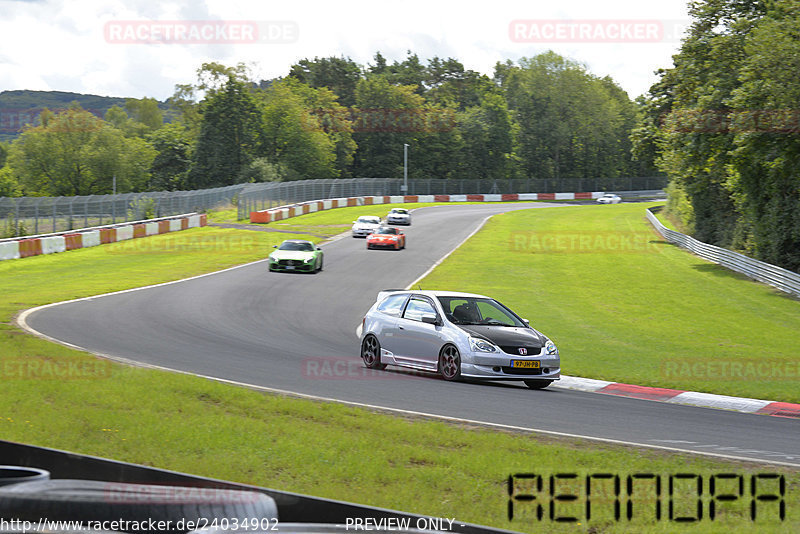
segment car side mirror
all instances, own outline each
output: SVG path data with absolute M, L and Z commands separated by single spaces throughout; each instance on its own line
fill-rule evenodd
M 316 249 L 317 250 L 321 250 L 321 247 L 317 246 Z
M 425 323 L 436 325 L 440 324 L 439 323 L 439 322 L 436 315 L 430 314 L 426 314 L 421 317 L 421 321 Z
M 529 323 L 531 322 L 527 319 L 523 318 L 522 321 L 527 325 L 531 324 Z
M 273 245 L 273 248 L 277 248 L 277 245 Z

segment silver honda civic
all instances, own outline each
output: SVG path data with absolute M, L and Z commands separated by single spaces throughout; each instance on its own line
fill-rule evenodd
M 500 380 L 522 380 L 530 389 L 543 389 L 560 378 L 560 356 L 554 343 L 501 303 L 487 296 L 447 291 L 411 290 L 387 290 L 379 293 L 376 301 L 364 317 L 361 328 L 361 356 L 368 369 L 384 369 L 388 364 L 438 373 L 446 380 L 453 381 L 463 377 Z

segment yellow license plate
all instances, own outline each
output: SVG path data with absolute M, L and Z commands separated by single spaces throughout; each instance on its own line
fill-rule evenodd
M 512 368 L 540 368 L 540 361 L 520 360 L 512 360 Z

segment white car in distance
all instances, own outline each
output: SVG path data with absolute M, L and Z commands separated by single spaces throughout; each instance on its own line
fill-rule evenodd
M 357 220 L 353 222 L 352 231 L 352 237 L 366 237 L 379 227 L 381 226 L 381 219 L 377 216 L 360 216 Z
M 387 215 L 386 220 L 388 224 L 407 225 L 411 225 L 411 216 L 409 210 L 404 208 L 393 208 Z
M 597 202 L 601 204 L 615 204 L 620 203 L 622 199 L 619 195 L 607 193 L 597 199 Z

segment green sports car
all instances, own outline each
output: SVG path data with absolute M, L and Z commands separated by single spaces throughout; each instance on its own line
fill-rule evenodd
M 323 253 L 320 247 L 314 245 L 312 242 L 304 240 L 285 240 L 278 246 L 274 246 L 275 250 L 268 256 L 269 268 L 270 271 L 286 271 L 317 272 L 322 270 L 323 266 Z

